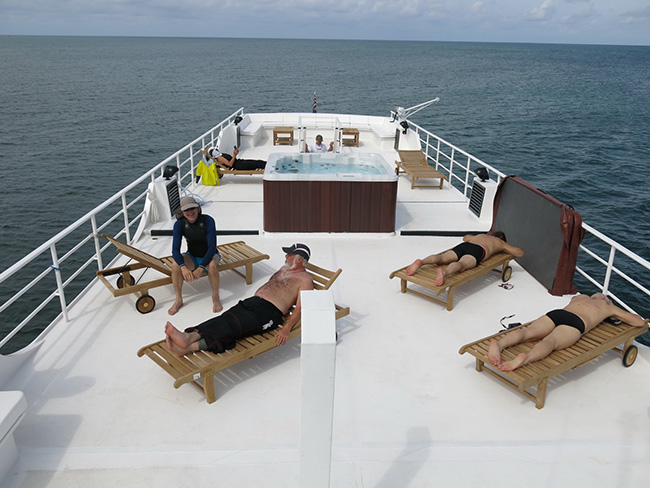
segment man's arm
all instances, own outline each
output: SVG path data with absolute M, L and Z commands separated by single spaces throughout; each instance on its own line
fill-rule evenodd
M 507 243 L 503 242 L 503 250 L 512 255 L 515 257 L 521 257 L 524 255 L 524 251 L 520 248 L 515 246 L 513 246 Z
M 308 282 L 306 279 L 301 282 L 301 285 L 297 293 L 297 297 L 295 307 L 286 323 L 276 335 L 276 343 L 279 345 L 283 345 L 288 339 L 288 337 L 293 327 L 297 324 L 301 317 L 301 290 L 313 290 L 313 283 L 310 278 Z
M 626 323 L 632 326 L 639 327 L 643 327 L 646 323 L 647 319 L 644 319 L 638 315 L 629 312 L 620 308 L 615 305 L 610 303 L 611 314 Z
M 216 224 L 214 218 L 206 214 L 204 221 L 206 226 L 207 236 L 207 251 L 202 261 L 200 266 L 205 269 L 210 263 L 217 251 L 217 247 Z
M 185 262 L 183 257 L 181 253 L 182 231 L 182 224 L 181 220 L 178 220 L 174 223 L 173 230 L 172 255 L 175 262 L 180 266 L 184 266 Z
M 235 148 L 233 152 L 233 154 L 230 160 L 229 160 L 222 154 L 216 158 L 216 161 L 226 166 L 231 167 L 233 166 L 239 151 L 239 149 Z

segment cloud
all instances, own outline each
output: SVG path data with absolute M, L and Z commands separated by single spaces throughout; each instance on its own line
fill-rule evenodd
M 637 24 L 641 23 L 646 24 L 650 24 L 650 6 L 646 6 L 645 8 L 633 10 L 621 14 L 621 23 L 626 24 Z M 650 25 L 647 27 L 650 28 Z
M 618 37 L 623 44 L 650 44 L 650 8 L 646 0 L 542 0 L 203 0 L 0 0 L 0 34 L 39 35 L 60 35 L 210 37 L 296 38 L 325 39 L 360 39 L 519 42 L 564 42 L 611 43 Z
M 542 4 L 538 7 L 527 11 L 526 16 L 526 20 L 535 21 L 542 21 L 547 20 L 553 14 L 554 10 L 552 6 L 554 0 L 544 0 Z

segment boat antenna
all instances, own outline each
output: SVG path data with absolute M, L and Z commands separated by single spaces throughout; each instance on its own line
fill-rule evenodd
M 409 108 L 397 107 L 394 109 L 392 120 L 394 121 L 395 119 L 404 120 L 410 116 L 434 103 L 439 101 L 439 96 L 433 99 L 419 104 Z
M 317 113 L 317 102 L 316 93 L 314 90 L 313 105 L 313 113 Z

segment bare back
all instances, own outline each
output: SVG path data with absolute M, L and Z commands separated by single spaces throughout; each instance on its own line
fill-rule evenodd
M 477 235 L 466 235 L 463 240 L 480 246 L 485 250 L 484 260 L 499 252 L 504 251 L 509 253 L 516 257 L 521 257 L 525 253 L 519 248 L 508 244 L 499 238 L 485 234 L 481 234 Z
M 575 314 L 582 319 L 585 324 L 585 333 L 595 327 L 608 317 L 614 316 L 633 326 L 642 326 L 645 322 L 640 316 L 625 311 L 614 305 L 602 295 L 597 294 L 592 296 L 584 295 L 580 295 L 573 297 L 568 305 L 564 309 Z
M 296 304 L 300 290 L 304 289 L 308 290 L 313 289 L 313 282 L 311 277 L 304 269 L 298 270 L 293 270 L 286 266 L 282 266 L 269 280 L 256 291 L 255 295 L 260 297 L 274 304 L 283 313 L 287 313 L 291 307 Z

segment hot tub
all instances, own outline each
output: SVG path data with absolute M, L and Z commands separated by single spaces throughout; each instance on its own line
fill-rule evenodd
M 394 232 L 397 188 L 397 174 L 381 155 L 372 153 L 337 154 L 333 153 L 316 154 L 304 153 L 275 153 L 270 155 L 263 178 L 264 192 L 264 231 L 273 232 Z

